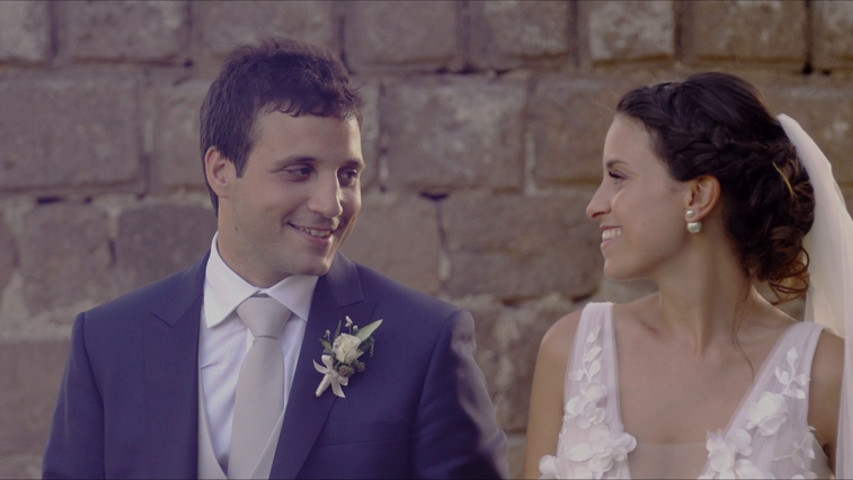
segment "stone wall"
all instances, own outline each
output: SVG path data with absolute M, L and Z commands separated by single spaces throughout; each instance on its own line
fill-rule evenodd
M 368 164 L 361 221 L 344 251 L 352 257 L 421 290 L 470 309 L 477 319 L 479 354 L 501 422 L 511 438 L 513 474 L 520 472 L 531 375 L 540 338 L 554 320 L 592 298 L 625 299 L 650 289 L 648 285 L 615 285 L 602 280 L 597 225 L 585 219 L 584 208 L 599 180 L 601 145 L 618 95 L 638 84 L 683 78 L 691 72 L 715 69 L 741 74 L 761 87 L 773 109 L 796 117 L 827 152 L 849 199 L 853 178 L 853 3 L 830 1 L 752 1 L 683 2 L 655 1 L 200 2 L 179 1 L 91 2 L 0 2 L 0 301 L 0 477 L 37 477 L 75 313 L 193 263 L 207 249 L 216 224 L 203 182 L 197 136 L 198 106 L 225 53 L 234 45 L 276 34 L 296 37 L 327 47 L 342 57 L 369 100 L 363 135 Z

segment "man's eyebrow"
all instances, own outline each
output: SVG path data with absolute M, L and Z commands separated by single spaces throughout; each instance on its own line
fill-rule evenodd
M 277 168 L 280 167 L 296 163 L 316 163 L 317 161 L 316 157 L 313 157 L 309 155 L 294 155 L 278 159 L 273 162 L 273 166 Z

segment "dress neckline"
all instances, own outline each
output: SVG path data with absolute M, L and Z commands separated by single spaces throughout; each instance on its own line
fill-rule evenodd
M 724 438 L 730 435 L 733 426 L 742 415 L 743 409 L 755 395 L 757 386 L 761 384 L 761 380 L 768 374 L 767 369 L 775 363 L 775 357 L 781 354 L 782 346 L 787 343 L 787 338 L 804 322 L 795 322 L 786 328 L 776 341 L 771 350 L 762 362 L 747 390 L 741 397 L 737 406 L 730 417 L 722 432 Z M 610 353 L 614 377 L 615 391 L 615 411 L 617 424 L 622 426 L 623 431 L 625 431 L 622 416 L 619 374 L 618 353 L 616 347 L 614 314 L 613 316 L 614 303 L 608 302 L 605 320 L 606 326 L 613 348 L 607 349 Z M 700 471 L 699 476 L 705 475 L 710 466 L 710 459 L 706 458 L 704 465 Z M 660 444 L 650 443 L 650 445 L 691 445 L 705 442 L 690 442 L 677 444 Z M 630 469 L 630 461 L 626 465 L 628 477 L 632 479 Z

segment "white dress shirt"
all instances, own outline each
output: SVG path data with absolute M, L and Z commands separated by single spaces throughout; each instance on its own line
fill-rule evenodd
M 227 462 L 230 446 L 236 387 L 240 368 L 253 340 L 252 334 L 235 313 L 236 307 L 246 299 L 257 293 L 264 293 L 280 302 L 294 313 L 285 324 L 280 339 L 284 357 L 284 405 L 286 406 L 309 313 L 311 300 L 318 276 L 291 276 L 266 289 L 255 287 L 243 279 L 224 262 L 217 250 L 218 232 L 213 238 L 209 259 L 206 266 L 201 317 L 199 360 L 202 389 L 213 450 L 223 469 L 227 471 Z

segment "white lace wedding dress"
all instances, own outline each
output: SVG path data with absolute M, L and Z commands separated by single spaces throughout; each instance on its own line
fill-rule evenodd
M 807 421 L 809 382 L 812 359 L 822 327 L 810 322 L 800 322 L 792 326 L 783 334 L 758 372 L 754 382 L 724 431 L 709 432 L 706 443 L 662 445 L 640 443 L 624 429 L 620 414 L 617 367 L 611 303 L 592 303 L 584 308 L 576 335 L 566 383 L 564 416 L 556 456 L 548 455 L 540 460 L 540 470 L 544 478 L 632 478 L 742 478 L 831 478 L 827 456 L 820 447 Z

